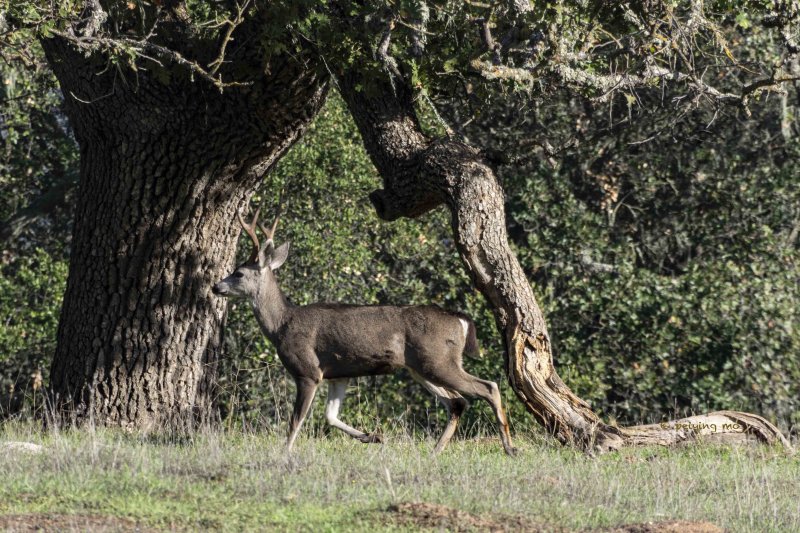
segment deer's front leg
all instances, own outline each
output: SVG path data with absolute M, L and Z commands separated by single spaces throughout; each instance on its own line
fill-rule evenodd
M 325 413 L 328 424 L 346 433 L 352 437 L 366 443 L 381 443 L 380 436 L 366 434 L 342 422 L 338 418 L 338 414 L 342 403 L 346 395 L 346 391 L 349 380 L 345 379 L 343 380 L 335 380 L 329 381 L 328 388 L 328 396 Z
M 318 384 L 314 381 L 308 378 L 296 378 L 296 386 L 297 390 L 293 413 L 291 418 L 287 443 L 287 452 L 291 451 L 302 424 L 306 417 L 310 409 Z

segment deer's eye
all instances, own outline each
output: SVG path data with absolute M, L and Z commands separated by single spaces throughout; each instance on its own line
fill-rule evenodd
M 243 274 L 245 273 L 238 271 L 233 274 L 234 279 L 235 278 L 241 278 L 245 275 Z

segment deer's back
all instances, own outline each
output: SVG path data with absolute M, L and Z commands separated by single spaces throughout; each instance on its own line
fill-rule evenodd
M 317 379 L 330 379 L 391 373 L 399 367 L 408 366 L 412 368 L 423 367 L 427 364 L 437 364 L 443 359 L 455 359 L 460 363 L 466 337 L 466 327 L 460 317 L 435 306 L 363 306 L 336 304 L 315 304 L 292 308 L 278 350 L 287 369 L 294 375 L 303 375 Z

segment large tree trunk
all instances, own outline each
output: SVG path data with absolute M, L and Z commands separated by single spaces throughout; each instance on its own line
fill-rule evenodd
M 225 300 L 211 295 L 210 287 L 231 269 L 240 230 L 235 213 L 245 206 L 259 180 L 302 132 L 324 101 L 324 83 L 307 66 L 283 56 L 271 61 L 268 74 L 254 75 L 252 85 L 227 88 L 224 93 L 203 80 L 194 81 L 178 67 L 124 73 L 108 67 L 99 54 L 85 55 L 60 38 L 42 42 L 65 96 L 66 109 L 80 145 L 81 171 L 70 258 L 70 272 L 59 325 L 57 349 L 52 363 L 50 389 L 58 412 L 108 425 L 131 427 L 184 427 L 211 416 Z
M 547 430 L 563 443 L 578 446 L 591 451 L 603 451 L 633 444 L 672 444 L 705 435 L 724 440 L 741 440 L 744 435 L 763 441 L 788 443 L 778 429 L 761 417 L 728 411 L 663 424 L 630 428 L 618 428 L 607 425 L 563 383 L 554 369 L 551 345 L 543 315 L 514 252 L 509 247 L 505 225 L 504 194 L 492 170 L 476 149 L 454 139 L 431 140 L 423 134 L 415 114 L 410 87 L 399 79 L 376 88 L 355 69 L 340 73 L 340 89 L 357 124 L 368 152 L 383 178 L 384 188 L 369 195 L 379 216 L 386 220 L 418 216 L 444 203 L 451 212 L 452 228 L 459 253 L 475 285 L 489 301 L 505 343 L 506 371 L 511 387 L 527 408 Z

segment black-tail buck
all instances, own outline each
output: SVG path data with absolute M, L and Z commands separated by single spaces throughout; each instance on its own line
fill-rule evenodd
M 292 306 L 278 286 L 274 272 L 287 260 L 289 242 L 275 248 L 273 239 L 278 217 L 269 231 L 258 224 L 258 209 L 250 225 L 238 218 L 254 245 L 250 257 L 231 274 L 213 287 L 214 295 L 244 298 L 252 302 L 256 318 L 268 339 L 274 344 L 281 361 L 296 382 L 297 395 L 289 428 L 287 447 L 290 451 L 308 412 L 317 389 L 323 380 L 328 380 L 328 398 L 325 413 L 328 424 L 363 442 L 380 442 L 380 436 L 363 433 L 339 420 L 338 415 L 350 378 L 391 373 L 402 367 L 408 369 L 412 376 L 439 399 L 448 411 L 449 420 L 435 447 L 435 453 L 441 452 L 454 434 L 460 417 L 467 406 L 464 396 L 482 398 L 490 404 L 496 417 L 504 450 L 510 455 L 515 455 L 497 384 L 468 374 L 462 367 L 462 354 L 475 355 L 478 349 L 474 325 L 468 317 L 433 306 L 373 306 L 320 303 L 304 306 Z M 259 227 L 267 239 L 262 247 L 256 234 Z

